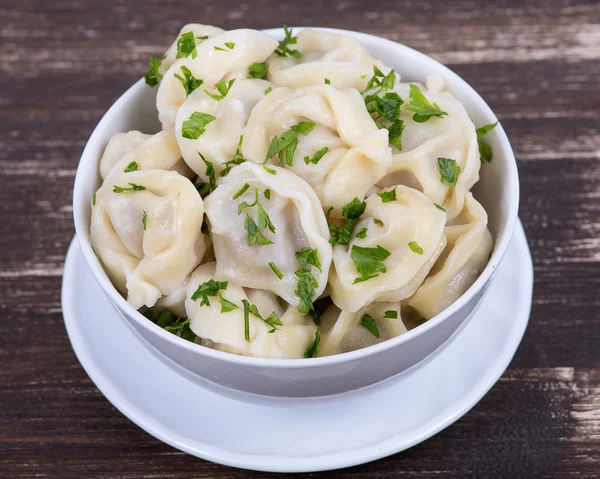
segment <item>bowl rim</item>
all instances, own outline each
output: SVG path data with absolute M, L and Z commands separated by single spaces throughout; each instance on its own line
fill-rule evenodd
M 519 200 L 519 182 L 517 166 L 513 151 L 507 136 L 500 121 L 493 132 L 498 142 L 500 153 L 496 157 L 502 157 L 507 166 L 506 182 L 508 193 L 503 201 L 507 202 L 506 222 L 502 234 L 494 242 L 494 249 L 486 266 L 475 282 L 449 307 L 420 326 L 394 338 L 358 350 L 329 356 L 313 358 L 278 359 L 241 356 L 204 347 L 181 338 L 161 328 L 132 307 L 109 280 L 93 250 L 88 236 L 89 226 L 85 218 L 85 205 L 94 193 L 83 190 L 83 171 L 89 167 L 91 153 L 101 133 L 110 122 L 112 116 L 116 114 L 129 99 L 138 95 L 145 86 L 143 77 L 124 92 L 109 108 L 95 127 L 84 148 L 76 171 L 73 195 L 73 212 L 76 234 L 86 262 L 103 290 L 122 312 L 143 328 L 169 342 L 173 347 L 185 349 L 194 354 L 240 366 L 281 369 L 309 369 L 350 362 L 373 356 L 410 341 L 434 328 L 466 306 L 493 276 L 509 245 L 517 219 Z M 312 27 L 291 27 L 297 32 L 307 28 L 328 32 L 348 35 L 359 40 L 366 40 L 395 49 L 400 57 L 417 59 L 431 66 L 431 73 L 441 73 L 445 79 L 461 85 L 462 92 L 469 97 L 477 109 L 490 124 L 498 120 L 492 110 L 474 88 L 453 71 L 433 58 L 403 44 L 370 34 L 343 29 Z M 262 29 L 261 31 L 276 38 L 281 38 L 281 28 Z

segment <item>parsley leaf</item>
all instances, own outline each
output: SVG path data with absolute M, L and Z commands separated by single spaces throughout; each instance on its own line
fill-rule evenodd
M 342 215 L 346 220 L 345 225 L 341 227 L 331 224 L 329 224 L 329 229 L 332 234 L 329 240 L 330 244 L 348 245 L 353 231 L 361 216 L 364 212 L 367 205 L 356 196 L 351 202 L 345 205 L 342 209 Z M 332 209 L 331 207 L 327 215 L 327 220 Z
M 113 185 L 114 187 L 113 192 L 116 193 L 121 193 L 129 191 L 139 191 L 146 190 L 146 186 L 138 185 L 134 183 L 127 183 L 131 186 L 129 187 L 120 187 L 122 186 Z
M 206 113 L 198 112 L 193 112 L 189 119 L 184 121 L 182 124 L 182 137 L 190 139 L 198 139 L 205 131 L 205 129 L 208 124 L 216 119 L 214 116 Z
M 137 162 L 133 161 L 131 162 L 130 162 L 124 170 L 125 173 L 137 171 L 139 170 Z
M 243 140 L 243 135 L 241 135 L 239 139 L 236 151 L 234 157 L 230 160 L 224 163 L 225 168 L 220 173 L 221 177 L 227 176 L 233 166 L 237 166 L 247 161 L 243 156 L 241 152 L 241 148 Z
M 147 212 L 145 211 L 143 211 L 142 222 L 144 231 L 148 230 L 147 229 Z
M 297 259 L 303 267 L 308 267 L 306 266 L 311 265 L 322 271 L 322 267 L 318 255 L 318 250 L 309 247 L 305 247 L 297 251 L 295 255 Z
M 205 305 L 210 306 L 209 296 L 218 296 L 220 290 L 226 290 L 228 285 L 228 281 L 221 282 L 211 279 L 199 285 L 198 287 L 191 297 L 191 300 L 195 301 L 201 298 L 201 306 Z
M 248 319 L 249 323 L 249 314 L 252 314 L 264 322 L 272 328 L 268 333 L 272 333 L 277 331 L 277 326 L 281 326 L 283 325 L 279 317 L 274 310 L 266 319 L 261 315 L 256 305 L 250 303 L 246 300 L 242 300 L 244 303 L 245 311 L 246 313 L 246 305 L 247 303 Z
M 408 245 L 411 251 L 415 252 L 414 253 L 422 255 L 424 251 L 422 247 L 419 246 L 417 242 L 413 241 L 412 241 L 408 243 Z
M 226 313 L 233 311 L 239 307 L 232 302 L 224 298 L 220 292 L 219 294 L 219 299 L 221 306 L 221 314 Z
M 194 342 L 196 338 L 196 336 L 190 328 L 190 320 L 186 319 L 184 320 L 175 316 L 171 311 L 165 309 L 160 312 L 157 317 L 153 316 L 151 311 L 149 310 L 144 313 L 145 316 L 160 327 L 171 333 L 189 341 Z
M 198 153 L 203 161 L 205 163 L 206 167 L 205 173 L 209 179 L 209 184 L 208 182 L 209 188 L 209 193 L 215 190 L 216 188 L 216 176 L 213 164 L 209 161 L 199 152 Z
M 383 226 L 383 222 L 379 219 L 377 218 L 373 218 L 374 223 L 377 225 Z
M 264 95 L 266 95 L 272 91 L 273 90 L 272 86 L 269 86 L 266 90 L 265 88 Z
M 234 200 L 238 199 L 241 196 L 248 190 L 250 185 L 247 183 L 245 183 L 240 190 L 233 195 L 231 199 Z
M 277 267 L 274 262 L 268 262 L 269 266 L 275 275 L 281 280 L 285 277 Z
M 438 209 L 442 211 L 446 212 L 445 208 L 443 208 L 443 207 L 436 203 L 434 203 L 434 206 Z
M 297 286 L 295 293 L 299 298 L 298 310 L 300 314 L 305 315 L 310 311 L 314 309 L 313 303 L 313 299 L 316 294 L 316 289 L 318 286 L 318 282 L 308 267 L 304 267 L 294 272 L 297 277 L 298 277 Z
M 257 219 L 259 228 L 263 229 L 268 228 L 272 233 L 276 233 L 276 228 L 272 223 L 267 213 L 262 205 L 259 201 L 256 206 L 257 206 Z
M 266 166 L 267 165 L 262 165 L 265 171 L 266 171 L 270 174 L 275 175 L 277 174 L 276 170 L 273 169 Z
M 250 78 L 257 79 L 262 79 L 266 76 L 267 72 L 267 65 L 262 63 L 254 63 L 249 69 L 249 74 Z
M 214 46 L 214 50 L 219 51 L 226 51 L 224 52 L 231 50 L 235 47 L 235 43 L 233 42 L 225 42 L 224 44 L 226 48 L 218 47 L 219 46 Z
M 219 101 L 225 98 L 229 92 L 231 88 L 235 82 L 235 77 L 228 82 L 218 82 L 215 86 L 219 93 L 220 94 L 212 93 L 205 89 L 205 93 L 217 101 Z
M 178 39 L 177 44 L 177 52 L 176 59 L 187 57 L 191 55 L 193 59 L 197 57 L 196 44 L 195 38 L 193 32 L 190 31 L 182 34 Z
M 249 246 L 253 246 L 256 244 L 260 245 L 264 245 L 273 244 L 273 241 L 267 238 L 262 234 L 254 220 L 246 213 L 246 219 L 244 224 L 246 231 L 246 241 Z
M 437 104 L 429 102 L 418 86 L 411 84 L 410 87 L 410 96 L 411 102 L 405 105 L 406 109 L 415 113 L 413 116 L 413 121 L 420 123 L 426 122 L 433 116 L 440 118 L 449 114 L 441 110 Z
M 244 324 L 245 340 L 250 343 L 250 331 L 249 320 L 250 304 L 247 299 L 243 299 L 242 302 L 244 309 Z
M 459 174 L 460 174 L 461 170 L 454 159 L 442 158 L 437 159 L 439 167 L 441 178 L 442 183 L 448 186 L 456 186 Z
M 351 252 L 351 258 L 354 263 L 359 274 L 359 276 L 355 279 L 354 284 L 362 282 L 376 277 L 381 273 L 385 273 L 387 270 L 382 261 L 388 258 L 391 253 L 379 245 L 375 248 L 364 248 L 359 246 L 353 245 Z
M 270 200 L 271 194 L 271 190 L 269 189 L 265 189 L 264 193 L 263 193 L 266 199 L 269 200 Z
M 402 134 L 406 126 L 403 120 L 397 119 L 393 121 L 388 129 L 389 143 L 396 147 L 400 151 L 402 151 L 402 142 L 401 140 Z
M 144 75 L 144 78 L 147 85 L 154 87 L 159 84 L 163 77 L 163 75 L 157 70 L 161 65 L 162 61 L 165 57 L 158 58 L 151 56 L 148 61 L 149 69 Z
M 397 199 L 396 192 L 396 186 L 394 189 L 390 191 L 377 193 L 377 194 L 381 199 L 382 203 L 385 203 L 398 200 Z
M 315 311 L 311 313 L 311 315 L 313 320 L 317 328 L 315 334 L 315 338 L 313 342 L 307 349 L 304 354 L 304 358 L 312 358 L 317 356 L 319 349 L 320 343 L 321 323 L 319 313 Z
M 330 85 L 331 83 L 331 81 L 327 78 L 325 78 L 324 81 L 325 84 Z
M 229 49 L 234 49 L 235 45 L 235 43 L 233 42 L 225 42 L 225 46 Z
M 297 43 L 297 37 L 292 37 L 292 30 L 285 25 L 283 26 L 285 37 L 279 44 L 274 53 L 280 56 L 284 56 L 288 55 L 292 57 L 297 59 L 301 57 L 301 53 L 297 50 L 292 50 L 288 48 L 288 45 L 292 45 Z
M 310 163 L 314 164 L 318 164 L 318 163 L 329 150 L 329 148 L 328 147 L 324 147 L 314 154 L 312 158 L 311 158 L 307 156 L 304 157 L 304 161 L 307 165 Z
M 368 228 L 364 227 L 365 228 L 361 228 L 361 230 L 356 234 L 356 238 L 358 238 L 363 239 L 367 237 Z
M 276 154 L 278 154 L 280 162 L 284 161 L 289 166 L 293 166 L 293 159 L 295 151 L 298 145 L 298 135 L 301 134 L 305 136 L 309 134 L 313 130 L 316 125 L 314 122 L 302 121 L 292 127 L 288 130 L 284 132 L 279 136 L 275 136 L 272 140 L 268 150 L 265 162 L 272 158 Z
M 482 136 L 490 131 L 495 128 L 499 121 L 494 122 L 496 123 L 485 125 L 476 129 L 477 140 L 480 156 L 481 163 L 490 162 L 493 157 L 493 153 L 491 148 L 489 144 L 483 140 Z
M 192 72 L 185 66 L 181 66 L 181 71 L 184 75 L 183 77 L 176 73 L 174 75 L 182 84 L 186 92 L 186 96 L 188 96 L 196 89 L 203 84 L 203 80 L 195 78 Z
M 202 198 L 204 198 L 209 194 L 211 193 L 211 187 L 209 183 L 205 183 L 201 182 L 202 183 L 198 183 L 194 184 L 198 192 Z
M 97 193 L 94 193 L 92 199 L 92 206 L 95 206 L 96 204 L 96 199 L 97 201 L 96 194 Z
M 379 338 L 380 338 L 380 334 L 376 323 L 373 318 L 369 315 L 368 314 L 364 314 L 361 318 L 361 320 L 360 324 L 371 333 L 374 337 Z
M 386 310 L 383 317 L 387 319 L 398 319 L 398 311 L 396 310 Z

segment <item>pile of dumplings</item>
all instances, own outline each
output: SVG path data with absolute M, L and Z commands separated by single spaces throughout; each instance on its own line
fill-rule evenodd
M 156 103 L 162 130 L 153 135 L 132 131 L 115 134 L 108 143 L 99 164 L 102 185 L 92 196 L 91 243 L 112 283 L 134 308 L 168 331 L 203 346 L 240 355 L 268 358 L 307 358 L 337 354 L 363 348 L 398 336 L 440 313 L 464 293 L 484 269 L 493 247 L 486 211 L 471 194 L 482 163 L 478 132 L 462 104 L 444 89 L 443 78 L 429 77 L 426 85 L 402 83 L 399 76 L 351 37 L 306 28 L 295 35 L 287 28 L 282 43 L 259 31 L 245 29 L 226 31 L 209 25 L 187 24 L 162 58 L 151 58 L 146 83 L 157 88 Z

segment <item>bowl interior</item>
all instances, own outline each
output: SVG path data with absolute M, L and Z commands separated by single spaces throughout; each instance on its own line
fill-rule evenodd
M 86 259 L 98 281 L 111 298 L 130 316 L 139 317 L 139 321 L 158 328 L 129 306 L 112 285 L 91 248 L 89 231 L 92 195 L 101 186 L 101 179 L 98 171 L 99 161 L 105 147 L 113 134 L 133 130 L 139 130 L 145 133 L 154 133 L 160 130 L 155 104 L 156 90 L 146 87 L 142 78 L 116 101 L 101 120 L 92 134 L 83 153 L 76 175 L 74 193 L 74 216 L 76 232 Z M 362 350 L 329 357 L 312 359 L 307 362 L 341 361 L 357 354 L 368 355 L 370 351 L 394 345 L 406 341 L 441 321 L 466 304 L 491 276 L 507 248 L 516 221 L 519 197 L 517 168 L 513 153 L 503 128 L 500 124 L 486 137 L 494 152 L 494 161 L 481 166 L 480 180 L 473 190 L 474 196 L 482 203 L 489 216 L 489 227 L 494 238 L 494 250 L 486 268 L 480 277 L 470 289 L 450 307 L 428 323 L 399 337 Z M 341 33 L 355 37 L 376 57 L 400 74 L 403 81 L 415 81 L 424 83 L 427 76 L 433 73 L 439 73 L 443 76 L 449 91 L 462 102 L 474 123 L 478 126 L 495 122 L 497 118 L 480 96 L 459 76 L 433 59 L 410 48 L 391 41 L 370 35 L 342 30 L 322 28 L 322 30 Z M 267 365 L 258 358 L 243 358 L 207 349 L 206 354 L 218 354 L 224 359 L 234 361 L 255 361 Z M 281 28 L 264 31 L 277 38 L 282 39 Z M 267 360 L 274 365 L 279 361 L 289 364 L 298 361 L 306 364 L 307 360 L 274 360 Z M 178 341 L 183 345 L 185 341 L 163 331 L 165 335 L 173 336 L 170 340 Z

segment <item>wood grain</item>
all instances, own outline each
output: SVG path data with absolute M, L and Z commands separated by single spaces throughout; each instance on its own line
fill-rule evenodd
M 442 433 L 410 450 L 370 464 L 326 474 L 311 474 L 303 477 L 600 477 L 600 178 L 600 3 L 593 1 L 423 1 L 361 0 L 300 2 L 288 0 L 193 2 L 185 0 L 83 1 L 5 0 L 0 6 L 0 202 L 3 228 L 0 238 L 0 305 L 3 315 L 0 334 L 0 477 L 122 478 L 143 477 L 262 477 L 266 475 L 219 466 L 182 454 L 147 435 L 117 412 L 101 395 L 78 364 L 65 335 L 60 306 L 60 286 L 65 252 L 73 234 L 71 196 L 77 162 L 90 132 L 111 103 L 145 71 L 147 56 L 161 54 L 184 22 L 195 21 L 230 28 L 268 28 L 283 24 L 318 25 L 364 31 L 399 41 L 428 54 L 450 66 L 477 89 L 498 115 L 513 144 L 521 178 L 521 215 L 535 264 L 534 302 L 529 329 L 511 366 L 495 387 L 470 413 Z

